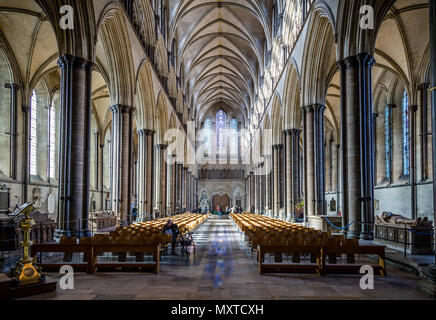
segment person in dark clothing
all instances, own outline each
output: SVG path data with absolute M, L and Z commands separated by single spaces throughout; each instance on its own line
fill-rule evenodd
M 172 238 L 171 252 L 173 256 L 174 255 L 176 254 L 176 250 L 175 252 L 176 247 L 177 239 L 179 232 L 178 226 L 171 221 L 173 220 L 168 220 L 162 231 L 163 234 L 171 234 Z
M 132 205 L 132 217 L 133 221 L 131 222 L 135 223 L 137 219 L 137 210 L 138 212 L 135 201 Z

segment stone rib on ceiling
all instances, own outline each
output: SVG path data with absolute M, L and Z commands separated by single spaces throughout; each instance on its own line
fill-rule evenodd
M 263 66 L 265 46 L 269 47 L 270 40 L 269 33 L 271 0 L 212 1 L 196 0 L 171 0 L 170 5 L 171 10 L 170 33 L 170 39 L 177 36 L 178 60 L 177 68 L 184 82 L 182 85 L 188 102 L 194 109 L 196 116 L 206 109 L 220 103 L 225 104 L 236 112 L 242 114 L 244 118 L 248 118 L 249 108 L 252 104 L 257 87 L 259 78 L 263 73 Z

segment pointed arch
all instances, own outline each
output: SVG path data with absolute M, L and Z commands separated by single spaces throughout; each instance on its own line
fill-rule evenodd
M 134 101 L 133 94 L 135 86 L 134 83 L 134 77 L 132 52 L 128 34 L 127 27 L 121 3 L 112 3 L 104 9 L 99 20 L 97 36 L 97 41 L 100 42 L 103 48 L 105 57 L 100 58 L 106 60 L 109 78 L 112 105 L 119 104 L 132 106 Z

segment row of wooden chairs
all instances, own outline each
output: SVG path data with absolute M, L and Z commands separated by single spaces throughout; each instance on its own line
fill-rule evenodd
M 335 235 L 299 225 L 262 216 L 245 213 L 243 215 L 230 215 L 233 220 L 245 235 L 248 241 L 251 250 L 258 253 L 258 261 L 260 265 L 260 273 L 280 271 L 315 269 L 320 275 L 324 274 L 328 271 L 353 271 L 360 270 L 354 265 L 356 262 L 355 255 L 363 254 L 376 255 L 379 257 L 379 264 L 373 268 L 381 274 L 386 276 L 385 255 L 385 248 L 377 246 L 360 246 L 358 239 L 348 239 L 341 235 Z M 282 263 L 282 254 L 292 256 L 292 263 L 300 264 L 301 256 L 310 256 L 310 262 L 316 265 L 311 266 L 267 265 L 264 264 L 264 258 L 265 254 L 274 254 L 276 263 Z M 347 266 L 342 265 L 338 265 L 338 257 L 342 257 L 342 255 L 346 255 L 346 260 Z

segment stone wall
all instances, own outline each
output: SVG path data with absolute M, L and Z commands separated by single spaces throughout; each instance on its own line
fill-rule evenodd
M 208 196 L 209 206 L 211 205 L 212 197 L 215 195 L 222 195 L 226 194 L 230 196 L 231 202 L 231 206 L 235 205 L 237 200 L 241 200 L 242 208 L 245 208 L 245 180 L 200 180 L 198 183 L 198 189 L 197 193 L 198 199 L 198 204 L 200 204 L 202 192 L 205 190 Z

